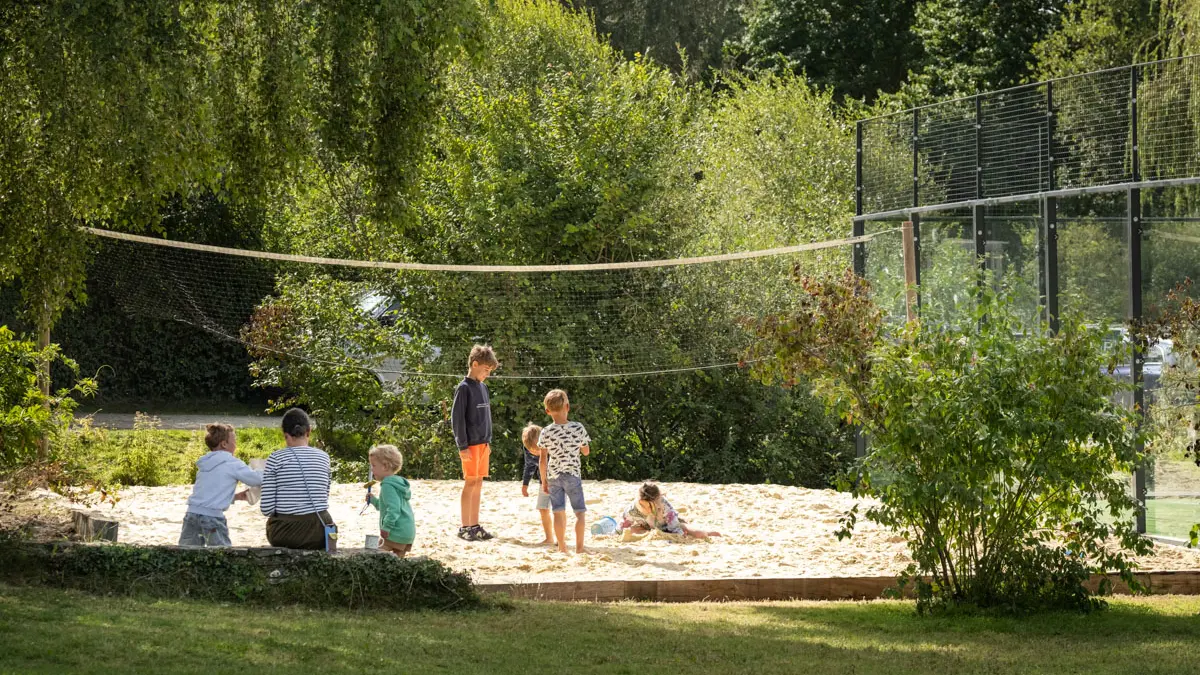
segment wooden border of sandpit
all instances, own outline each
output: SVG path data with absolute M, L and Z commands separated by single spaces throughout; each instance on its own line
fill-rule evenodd
M 886 589 L 895 587 L 896 579 L 891 576 L 874 577 L 707 579 L 621 580 L 568 581 L 512 584 L 480 583 L 476 586 L 482 593 L 504 593 L 516 598 L 539 600 L 564 601 L 612 602 L 626 600 L 675 602 L 793 600 L 857 600 L 882 598 Z M 1138 578 L 1156 594 L 1200 595 L 1200 570 L 1181 571 L 1150 571 L 1137 574 Z M 1114 591 L 1118 594 L 1128 594 L 1128 587 L 1113 577 Z M 1090 583 L 1093 589 L 1100 583 L 1101 576 L 1094 576 Z

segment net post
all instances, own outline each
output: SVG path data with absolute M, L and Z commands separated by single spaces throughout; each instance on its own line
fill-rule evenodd
M 1135 187 L 1127 190 L 1127 213 L 1128 217 L 1126 230 L 1129 249 L 1129 308 L 1128 317 L 1131 323 L 1139 321 L 1143 315 L 1142 266 L 1142 248 L 1141 189 Z M 1130 153 L 1132 182 L 1136 183 L 1141 180 L 1139 145 L 1139 116 L 1138 103 L 1139 81 L 1139 66 L 1130 67 Z M 1144 425 L 1147 417 L 1143 376 L 1144 353 L 1135 340 L 1132 357 L 1131 376 L 1133 387 L 1133 403 L 1137 416 L 1139 428 Z M 1144 460 L 1135 467 L 1133 479 L 1134 497 L 1139 506 L 1136 515 L 1136 529 L 1139 534 L 1147 533 L 1146 507 L 1147 503 L 1146 467 Z M 1144 444 L 1139 437 L 1135 450 L 1140 454 L 1144 451 Z
M 910 322 L 917 319 L 917 285 L 914 225 L 912 221 L 904 221 L 902 226 L 903 248 L 907 318 Z

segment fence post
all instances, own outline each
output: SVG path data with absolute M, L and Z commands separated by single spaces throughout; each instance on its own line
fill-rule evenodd
M 865 235 L 865 223 L 857 217 L 863 215 L 863 121 L 859 119 L 856 123 L 855 208 L 855 218 L 852 223 L 852 235 L 856 237 Z M 858 277 L 866 277 L 866 252 L 864 243 L 860 242 L 853 245 L 853 270 Z
M 912 212 L 910 219 L 912 246 L 912 255 L 914 275 L 911 281 L 913 288 L 912 292 L 914 299 L 915 307 L 910 310 L 910 320 L 914 317 L 912 312 L 919 311 L 921 304 L 920 281 L 920 215 Z M 914 208 L 920 206 L 920 197 L 919 178 L 920 174 L 919 149 L 919 124 L 920 120 L 919 109 L 914 109 L 912 124 L 912 145 L 913 149 L 912 166 L 912 204 Z M 906 270 L 906 283 L 909 282 Z
M 976 199 L 982 199 L 984 195 L 983 136 L 983 125 L 982 96 L 977 94 L 974 98 L 975 108 L 975 195 Z M 984 282 L 986 267 L 985 210 L 985 206 L 978 204 L 972 210 L 972 218 L 976 258 L 979 269 L 979 276 L 978 283 L 981 287 Z
M 1127 207 L 1128 217 L 1126 230 L 1129 249 L 1129 319 L 1134 323 L 1143 317 L 1142 269 L 1142 228 L 1140 188 L 1130 188 L 1127 195 Z M 1139 119 L 1138 106 L 1139 72 L 1135 65 L 1130 70 L 1131 177 L 1134 184 L 1141 180 L 1138 131 Z M 1135 342 L 1132 356 L 1131 375 L 1133 386 L 1133 405 L 1139 417 L 1139 427 L 1145 424 L 1146 417 L 1143 372 L 1144 353 Z M 1147 530 L 1146 511 L 1147 502 L 1146 469 L 1144 462 L 1135 467 L 1134 477 L 1134 495 L 1140 507 L 1136 516 L 1137 532 L 1145 534 Z M 1139 453 L 1144 452 L 1144 444 L 1139 440 L 1136 448 Z
M 1052 332 L 1057 333 L 1060 327 L 1059 320 L 1059 287 L 1057 197 L 1048 197 L 1043 200 L 1043 249 L 1044 261 L 1042 278 L 1043 298 L 1047 322 Z M 1047 189 L 1051 191 L 1058 189 L 1057 176 L 1055 135 L 1057 121 L 1054 103 L 1053 81 L 1047 81 L 1046 86 L 1046 95 L 1047 170 L 1048 174 Z
M 859 120 L 856 124 L 856 166 L 855 215 L 860 217 L 863 213 L 863 121 Z M 853 271 L 860 278 L 866 278 L 866 256 L 865 243 L 860 242 L 853 245 Z M 860 426 L 855 428 L 855 443 L 856 457 L 861 458 L 867 455 L 867 439 Z M 852 234 L 856 237 L 865 235 L 865 222 L 858 218 L 854 218 L 852 226 Z

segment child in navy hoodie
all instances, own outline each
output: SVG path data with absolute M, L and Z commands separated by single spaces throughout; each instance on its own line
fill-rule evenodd
M 188 510 L 184 518 L 179 545 L 204 546 L 231 546 L 226 518 L 224 512 L 234 500 L 247 500 L 246 491 L 234 495 L 238 481 L 250 486 L 261 486 L 262 474 L 253 470 L 235 456 L 236 446 L 236 436 L 232 425 L 218 423 L 207 425 L 205 442 L 210 451 L 197 460 L 198 469 L 193 492 L 188 501 Z

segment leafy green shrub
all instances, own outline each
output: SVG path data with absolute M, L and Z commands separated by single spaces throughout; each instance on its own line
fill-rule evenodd
M 110 475 L 112 481 L 125 485 L 159 486 L 166 484 L 168 479 L 167 458 L 168 435 L 160 429 L 160 422 L 157 418 L 140 413 L 135 414 L 134 433 L 126 436 L 115 466 Z
M 331 472 L 333 481 L 337 483 L 345 483 L 366 482 L 370 468 L 367 460 L 348 460 L 332 458 Z M 404 475 L 415 477 L 427 477 L 423 475 L 413 475 L 406 471 Z M 406 470 L 408 468 L 406 456 Z
M 379 430 L 388 420 L 411 419 L 423 404 L 416 387 L 383 387 L 373 371 L 389 357 L 400 363 L 419 364 L 427 358 L 430 348 L 426 341 L 411 337 L 417 331 L 400 315 L 388 326 L 379 323 L 360 307 L 360 300 L 374 289 L 370 282 L 351 282 L 316 276 L 305 278 L 284 277 L 279 284 L 279 294 L 258 307 L 243 336 L 255 360 L 250 369 L 259 386 L 281 388 L 293 394 L 271 404 L 276 411 L 295 405 L 306 405 L 316 421 L 315 438 L 330 454 L 349 459 L 363 459 L 370 445 L 379 439 Z
M 224 602 L 240 602 L 267 605 L 292 604 L 315 607 L 414 609 L 461 609 L 477 607 L 481 600 L 469 577 L 431 559 L 401 559 L 388 555 L 329 556 L 323 553 L 259 557 L 253 549 L 195 549 L 117 545 L 42 544 L 23 542 L 11 533 L 0 533 L 0 578 L 7 582 L 72 588 L 98 594 L 137 595 L 158 598 L 193 598 Z
M 59 363 L 78 376 L 78 368 L 74 362 L 62 356 L 56 344 L 40 350 L 34 343 L 20 339 L 5 326 L 0 326 L 0 465 L 15 466 L 29 461 L 36 457 L 40 440 L 62 432 L 70 423 L 77 403 L 73 396 L 91 396 L 96 390 L 95 380 L 80 379 L 71 387 L 61 389 L 49 396 L 43 393 L 39 387 L 37 372 L 50 364 Z
M 1106 373 L 1102 333 L 1066 319 L 1058 333 L 1050 336 L 1043 326 L 1025 324 L 1011 302 L 988 291 L 978 295 L 975 311 L 956 325 L 933 326 L 915 322 L 892 329 L 869 298 L 867 283 L 849 273 L 841 280 L 800 279 L 802 306 L 795 314 L 773 317 L 754 326 L 764 339 L 752 356 L 767 359 L 756 368 L 761 377 L 792 382 L 801 377 L 816 377 L 819 392 L 849 421 L 861 424 L 870 435 L 872 450 L 846 482 L 856 496 L 878 499 L 865 515 L 906 537 L 914 563 L 900 579 L 915 584 L 921 611 L 958 604 L 1017 611 L 1059 608 L 1087 610 L 1101 605 L 1083 586 L 1090 573 L 1115 573 L 1137 590 L 1128 553 L 1148 553 L 1151 543 L 1136 533 L 1131 515 L 1139 506 L 1128 494 L 1123 478 L 1143 458 L 1136 449 L 1133 415 L 1111 402 L 1120 385 Z M 839 537 L 852 536 L 858 507 L 845 516 Z
M 143 420 L 138 429 L 116 430 L 93 426 L 89 417 L 79 419 L 66 431 L 54 437 L 52 458 L 68 462 L 78 471 L 83 471 L 105 484 L 120 482 L 126 485 L 138 484 L 139 476 L 149 475 L 158 479 L 160 485 L 195 483 L 196 460 L 208 451 L 203 439 L 203 430 L 166 430 L 158 428 L 152 417 Z M 275 428 L 238 428 L 237 433 L 238 445 L 237 456 L 244 461 L 256 458 L 264 458 L 284 444 L 280 430 Z

